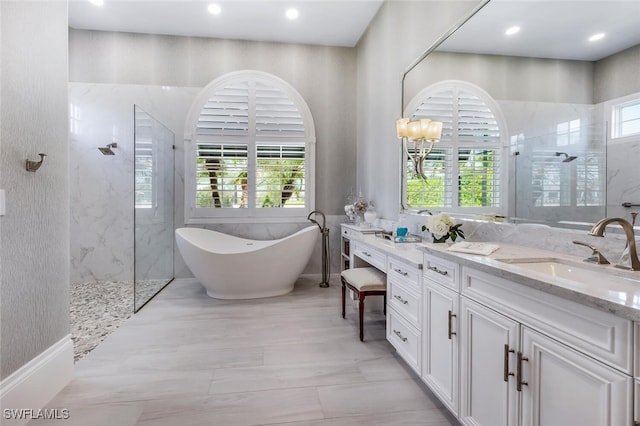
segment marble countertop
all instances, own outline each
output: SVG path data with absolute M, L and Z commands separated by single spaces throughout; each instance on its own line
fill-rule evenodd
M 461 253 L 448 251 L 449 245 L 445 244 L 422 243 L 415 245 L 414 250 L 431 254 L 499 277 L 579 303 L 605 311 L 631 320 L 640 321 L 640 271 L 629 271 L 618 268 L 613 265 L 600 265 L 583 262 L 584 258 L 561 254 L 555 252 L 510 244 L 486 242 L 498 245 L 499 249 L 487 256 Z M 587 284 L 550 275 L 546 273 L 533 271 L 502 261 L 506 259 L 531 259 L 534 258 L 562 259 L 580 264 L 580 268 L 597 273 L 607 273 L 607 279 L 595 284 Z
M 551 251 L 498 242 L 485 242 L 485 244 L 495 244 L 500 248 L 487 256 L 448 251 L 449 244 L 419 243 L 396 243 L 369 235 L 360 236 L 355 238 L 389 255 L 404 261 L 414 267 L 422 269 L 424 252 L 494 275 L 498 277 L 601 310 L 635 321 L 640 321 L 640 271 L 629 271 L 618 268 L 613 265 L 599 265 L 583 262 L 584 258 L 558 253 Z M 586 284 L 523 268 L 515 264 L 506 263 L 502 260 L 529 259 L 535 258 L 562 259 L 579 264 L 584 270 L 607 274 L 607 279 L 595 284 Z

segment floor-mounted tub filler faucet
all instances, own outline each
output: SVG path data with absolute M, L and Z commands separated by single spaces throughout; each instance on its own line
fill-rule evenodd
M 326 218 L 324 213 L 318 210 L 313 210 L 307 217 L 308 220 L 317 225 L 322 236 L 322 280 L 318 287 L 326 288 L 330 286 L 329 282 L 330 276 L 330 262 L 329 239 L 329 229 L 326 225 Z M 320 215 L 322 219 L 322 225 L 312 217 L 312 215 Z
M 604 237 L 606 226 L 614 222 L 620 224 L 626 235 L 630 261 L 630 268 L 624 265 L 616 265 L 634 271 L 640 271 L 640 260 L 637 253 L 635 235 L 633 226 L 626 220 L 622 218 L 614 217 L 612 218 L 603 218 L 594 225 L 589 233 L 589 235 L 600 237 Z

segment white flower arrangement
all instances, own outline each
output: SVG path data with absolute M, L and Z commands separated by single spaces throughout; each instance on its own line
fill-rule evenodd
M 364 199 L 360 198 L 352 203 L 346 204 L 344 207 L 345 213 L 349 219 L 349 220 L 354 221 L 358 216 L 362 219 L 367 208 L 369 204 Z
M 461 228 L 462 224 L 458 224 L 446 213 L 442 212 L 435 215 L 429 215 L 426 219 L 426 224 L 422 226 L 422 231 L 428 231 L 432 233 L 433 237 L 433 242 L 436 243 L 446 242 L 450 237 L 453 242 L 459 237 L 463 239 L 465 238 L 464 233 Z
M 353 204 L 348 204 L 344 206 L 345 213 L 349 219 L 350 221 L 354 221 L 356 216 L 355 208 L 354 208 Z

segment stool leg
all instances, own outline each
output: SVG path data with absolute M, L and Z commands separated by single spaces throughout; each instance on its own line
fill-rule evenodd
M 346 317 L 345 312 L 345 292 L 346 290 L 344 281 L 342 281 L 342 315 L 343 319 Z
M 360 341 L 363 341 L 364 334 L 363 333 L 364 307 L 364 300 L 365 296 L 361 293 L 359 295 L 359 325 Z

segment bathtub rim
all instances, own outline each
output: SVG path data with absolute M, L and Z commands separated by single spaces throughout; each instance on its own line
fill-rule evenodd
M 179 237 L 195 247 L 201 250 L 222 255 L 234 255 L 253 252 L 265 249 L 284 241 L 288 239 L 294 238 L 299 235 L 308 232 L 317 227 L 317 225 L 312 224 L 282 238 L 269 240 L 257 240 L 240 237 L 219 231 L 196 227 L 184 227 L 176 228 L 174 236 Z M 239 247 L 235 250 L 222 251 L 216 250 L 213 247 L 206 247 L 198 242 L 194 241 L 183 234 L 189 232 L 213 235 L 216 234 L 222 236 L 226 240 L 231 241 Z M 245 249 L 239 250 L 240 246 Z M 245 248 L 249 246 L 250 249 Z

